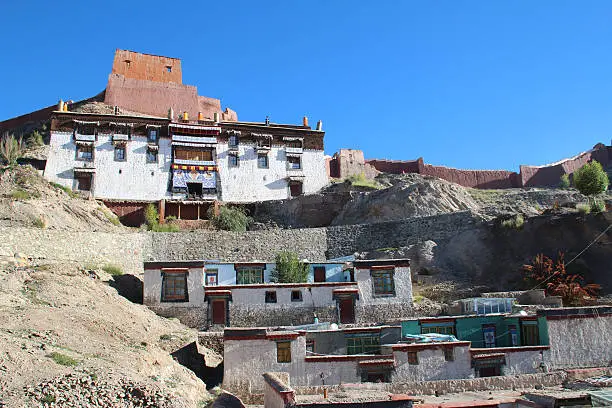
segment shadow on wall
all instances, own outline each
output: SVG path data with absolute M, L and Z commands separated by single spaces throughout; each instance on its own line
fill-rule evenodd
M 192 371 L 199 378 L 206 383 L 206 388 L 210 389 L 221 384 L 223 380 L 223 372 L 224 366 L 223 362 L 213 368 L 206 365 L 205 359 L 204 355 L 200 354 L 196 342 L 193 342 L 171 353 L 171 356 L 180 364 Z
M 143 282 L 139 278 L 134 275 L 128 274 L 118 276 L 114 276 L 113 280 L 109 282 L 109 285 L 117 290 L 118 294 L 124 297 L 130 301 L 134 303 L 141 304 L 143 303 Z

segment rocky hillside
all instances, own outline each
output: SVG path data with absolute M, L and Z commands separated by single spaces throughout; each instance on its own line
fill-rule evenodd
M 116 279 L 102 271 L 93 271 L 71 265 L 30 264 L 27 260 L 20 259 L 16 265 L 0 265 L 0 377 L 0 407 L 47 406 L 78 407 L 84 406 L 159 407 L 195 407 L 211 398 L 203 382 L 190 371 L 177 363 L 170 354 L 178 348 L 197 340 L 197 333 L 174 320 L 159 317 L 145 307 L 131 302 L 118 294 L 116 289 L 111 286 Z M 206 350 L 200 350 L 208 364 L 217 364 L 221 357 Z
M 0 226 L 25 226 L 30 227 L 77 231 L 118 231 L 123 229 L 115 215 L 101 203 L 94 200 L 84 200 L 71 191 L 52 184 L 47 181 L 31 166 L 16 166 L 0 168 Z

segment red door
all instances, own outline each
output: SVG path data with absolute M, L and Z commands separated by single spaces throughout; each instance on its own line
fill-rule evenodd
M 314 267 L 314 282 L 325 282 L 326 280 L 326 274 L 325 267 Z
M 226 325 L 226 309 L 224 300 L 213 300 L 212 303 L 212 323 L 217 324 Z
M 344 298 L 339 300 L 340 316 L 340 323 L 355 323 L 354 308 L 354 302 L 353 298 Z

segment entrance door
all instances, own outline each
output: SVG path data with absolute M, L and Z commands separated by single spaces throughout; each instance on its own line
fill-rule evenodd
M 351 296 L 346 298 L 342 298 L 339 300 L 340 316 L 340 323 L 355 323 L 354 308 L 354 300 Z
M 314 267 L 314 282 L 325 282 L 326 280 L 326 274 L 325 267 Z
M 213 300 L 211 304 L 212 310 L 212 323 L 215 324 L 226 325 L 226 313 L 225 300 Z

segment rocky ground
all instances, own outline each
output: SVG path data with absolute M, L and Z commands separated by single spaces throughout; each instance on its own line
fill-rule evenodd
M 159 317 L 144 306 L 135 304 L 119 295 L 112 286 L 114 277 L 102 271 L 92 271 L 73 265 L 58 265 L 32 264 L 26 260 L 21 260 L 13 265 L 0 266 L 0 391 L 0 406 L 13 407 L 49 406 L 178 407 L 195 407 L 210 400 L 205 384 L 190 371 L 173 360 L 170 353 L 198 339 L 197 333 L 174 320 Z M 209 365 L 219 364 L 221 356 L 204 348 L 200 350 Z
M 119 231 L 123 229 L 116 216 L 100 202 L 80 198 L 76 194 L 52 184 L 47 181 L 31 166 L 0 167 L 0 226 L 8 227 L 13 226 L 22 226 L 46 229 L 54 229 L 76 231 Z

